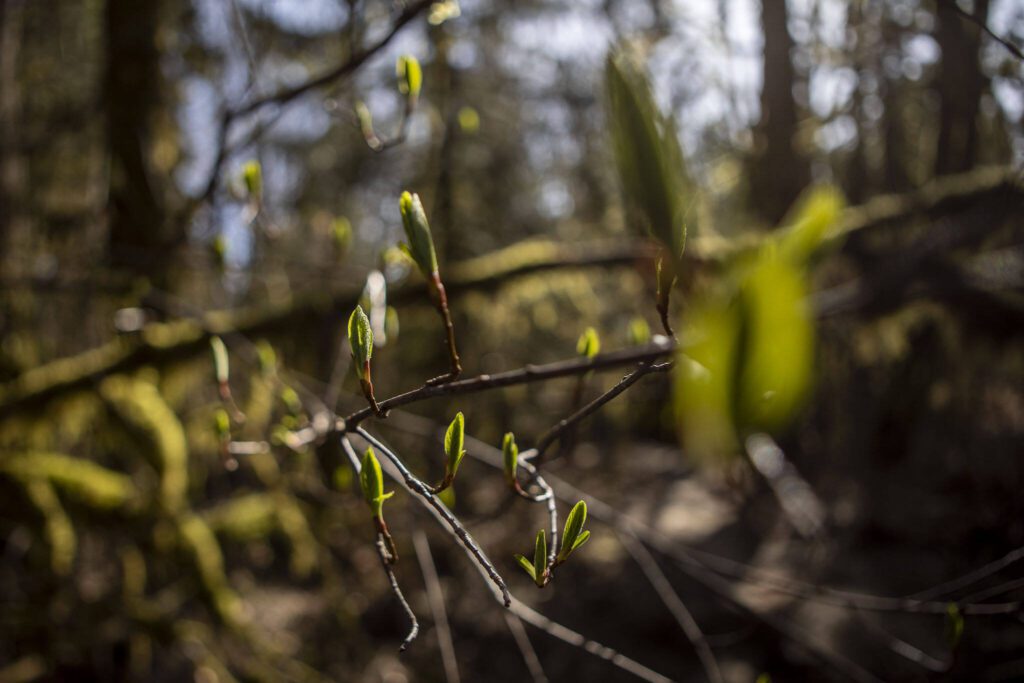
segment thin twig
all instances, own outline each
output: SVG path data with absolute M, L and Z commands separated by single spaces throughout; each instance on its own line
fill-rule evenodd
M 1014 56 L 1018 59 L 1024 61 L 1024 51 L 1007 39 L 997 34 L 991 29 L 978 17 L 968 12 L 959 6 L 956 0 L 946 0 L 946 4 L 958 14 L 965 19 L 974 24 L 990 37 L 1009 51 Z
M 476 392 L 497 388 L 563 377 L 640 362 L 653 360 L 672 354 L 676 344 L 667 341 L 646 346 L 597 355 L 592 358 L 575 358 L 539 366 L 529 365 L 519 369 L 496 374 L 485 374 L 462 380 L 436 385 L 426 385 L 379 402 L 380 410 L 386 412 L 391 409 L 433 397 Z M 351 431 L 361 422 L 373 414 L 371 409 L 364 408 L 344 418 L 346 430 Z
M 399 647 L 399 652 L 404 652 L 419 633 L 419 626 L 416 616 L 402 592 L 393 569 L 393 563 L 386 547 L 387 543 L 383 534 L 378 534 L 378 539 L 375 545 L 383 568 L 389 580 L 393 593 L 405 612 L 411 623 L 409 632 Z
M 427 537 L 421 529 L 417 529 L 413 535 L 414 548 L 424 579 L 427 591 L 427 595 L 437 632 L 438 644 L 441 654 L 446 677 L 448 683 L 459 683 L 460 679 L 457 660 L 450 627 L 448 622 L 443 591 L 439 580 Z
M 246 116 L 268 105 L 280 105 L 285 104 L 310 91 L 322 87 L 352 74 L 365 62 L 389 43 L 405 25 L 432 4 L 432 0 L 419 0 L 404 9 L 395 19 L 387 33 L 372 44 L 355 52 L 344 62 L 302 83 L 281 90 L 277 92 L 254 100 L 231 112 L 231 118 Z
M 507 613 L 527 622 L 554 637 L 589 653 L 608 662 L 622 670 L 650 683 L 672 683 L 670 679 L 600 643 L 589 639 L 557 622 L 550 619 L 514 598 L 504 605 L 510 609 Z M 498 603 L 504 602 L 505 594 L 495 584 L 484 566 L 479 561 L 472 563 L 484 580 L 484 584 Z M 433 505 L 427 505 L 428 499 L 421 496 L 416 499 L 424 501 L 424 508 L 439 521 L 448 522 L 442 510 Z M 411 492 L 419 493 L 407 480 L 399 482 Z
M 526 665 L 534 683 L 548 683 L 548 679 L 544 671 L 540 661 L 531 643 L 520 618 L 507 610 L 504 614 L 506 622 Z
M 632 534 L 620 531 L 617 536 L 644 573 L 648 581 L 658 594 L 660 598 L 675 619 L 694 648 L 703 667 L 708 680 L 712 683 L 724 683 L 717 661 L 700 627 L 667 578 L 658 566 L 656 560 L 636 537 Z
M 393 570 L 393 541 L 390 548 L 384 533 L 379 533 L 375 545 L 383 568 L 388 578 L 393 593 L 410 620 L 411 624 L 409 632 L 399 648 L 400 653 L 405 651 L 410 643 L 418 636 L 419 626 L 416 616 L 401 590 Z M 344 436 L 341 440 L 343 450 L 348 458 L 356 478 L 358 479 L 361 469 L 361 463 L 351 444 Z
M 571 427 L 595 412 L 634 384 L 647 374 L 666 371 L 672 366 L 671 362 L 656 364 L 648 361 L 640 364 L 638 368 L 625 376 L 613 387 L 549 429 L 538 441 L 535 449 L 528 452 L 528 459 L 537 466 L 543 461 L 545 451 Z
M 414 476 L 401 460 L 390 448 L 361 428 L 356 428 L 356 433 L 376 448 L 390 461 L 403 477 L 406 487 L 418 494 L 441 516 L 462 543 L 477 561 L 501 593 L 505 607 L 509 606 L 511 599 L 506 584 L 483 551 L 462 524 L 438 499 L 431 491 L 429 486 Z

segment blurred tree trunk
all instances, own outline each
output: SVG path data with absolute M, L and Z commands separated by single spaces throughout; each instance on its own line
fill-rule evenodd
M 18 77 L 18 64 L 21 45 L 25 9 L 23 0 L 0 0 L 0 276 L 11 276 L 18 267 L 21 259 L 15 257 L 25 254 L 18 246 L 25 238 L 26 224 L 22 205 L 25 180 L 25 168 L 19 145 L 19 122 L 21 110 L 21 89 Z
M 168 219 L 157 178 L 151 163 L 154 119 L 160 105 L 161 79 L 157 38 L 161 3 L 157 0 L 108 0 L 106 8 L 106 63 L 104 95 L 110 163 L 109 205 L 110 217 L 108 256 L 112 265 L 159 276 L 166 268 L 171 247 L 182 242 L 182 228 L 173 226 Z
M 937 4 L 936 39 L 942 52 L 937 87 L 940 99 L 940 116 L 934 172 L 939 175 L 961 172 L 974 167 L 978 152 L 978 132 L 977 121 L 981 97 L 987 83 L 981 69 L 980 56 L 981 37 L 979 28 L 959 15 L 953 5 L 953 0 L 939 0 Z M 975 0 L 973 14 L 979 22 L 986 23 L 990 0 Z
M 756 213 L 765 220 L 774 223 L 781 219 L 794 200 L 809 181 L 809 164 L 794 146 L 799 120 L 794 91 L 796 75 L 791 56 L 795 44 L 788 30 L 788 14 L 785 0 L 762 0 L 761 22 L 764 40 L 763 80 L 761 96 L 761 118 L 754 131 L 754 154 L 751 167 L 751 202 Z

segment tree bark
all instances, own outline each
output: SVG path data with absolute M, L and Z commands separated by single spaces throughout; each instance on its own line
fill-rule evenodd
M 798 107 L 793 95 L 796 75 L 791 56 L 795 43 L 788 30 L 788 14 L 785 0 L 762 0 L 761 21 L 764 39 L 763 81 L 761 96 L 761 118 L 754 131 L 754 153 L 751 169 L 751 203 L 756 213 L 771 224 L 779 221 L 808 182 L 810 176 L 808 163 L 795 146 L 795 142 L 799 121 Z
M 980 58 L 981 37 L 979 28 L 959 15 L 952 4 L 954 0 L 937 0 L 936 37 L 942 54 L 937 87 L 940 99 L 939 126 L 934 171 L 937 176 L 966 171 L 974 166 L 978 152 L 978 131 L 977 122 L 981 97 L 988 82 L 981 69 Z M 989 0 L 976 0 L 974 4 L 974 15 L 982 24 L 987 21 Z
M 180 243 L 182 228 L 171 226 L 150 161 L 154 117 L 160 105 L 161 81 L 157 36 L 161 3 L 157 0 L 108 0 L 106 7 L 106 59 L 104 92 L 107 133 L 110 161 L 108 258 L 112 265 L 138 272 L 159 275 L 166 267 L 171 247 Z

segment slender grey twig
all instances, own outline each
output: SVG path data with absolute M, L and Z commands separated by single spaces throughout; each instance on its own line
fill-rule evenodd
M 460 683 L 460 678 L 458 665 L 451 632 L 448 621 L 443 591 L 439 580 L 427 537 L 421 529 L 417 529 L 413 535 L 414 548 L 425 582 L 428 600 L 433 616 L 437 632 L 438 644 L 441 655 L 446 677 L 448 683 Z
M 649 582 L 673 616 L 694 648 L 703 667 L 708 680 L 712 683 L 725 683 L 719 667 L 717 661 L 700 627 L 667 578 L 658 566 L 656 561 L 643 544 L 632 533 L 618 531 L 619 538 L 643 572 Z
M 511 602 L 511 597 L 504 581 L 486 555 L 462 524 L 438 499 L 431 491 L 430 487 L 414 476 L 397 455 L 385 444 L 361 428 L 356 428 L 356 433 L 382 453 L 400 473 L 406 486 L 425 500 L 445 521 L 457 537 L 477 561 L 500 592 L 507 608 Z

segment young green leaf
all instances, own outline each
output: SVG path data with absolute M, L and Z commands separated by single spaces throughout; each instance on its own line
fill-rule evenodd
M 459 465 L 466 452 L 464 449 L 464 415 L 460 410 L 450 424 L 446 432 L 444 442 L 444 447 L 447 458 L 445 480 L 449 483 L 454 479 Z
M 229 358 L 227 350 L 222 340 L 219 336 L 214 336 L 210 338 L 210 344 L 213 355 L 216 380 L 221 384 L 226 384 L 229 380 Z
M 421 67 L 418 61 L 414 56 L 408 55 L 403 55 L 398 58 L 396 66 L 396 74 L 398 78 L 398 87 L 401 94 L 406 95 L 410 102 L 415 102 L 420 92 L 422 84 L 422 72 Z
M 370 507 L 375 517 L 381 518 L 383 502 L 395 494 L 391 492 L 384 494 L 383 485 L 383 476 L 380 464 L 372 448 L 368 448 L 363 457 L 360 475 L 360 483 L 364 498 Z
M 518 447 L 515 441 L 513 433 L 510 432 L 505 434 L 503 439 L 502 448 L 504 471 L 504 477 L 509 486 L 515 487 L 517 480 L 518 456 Z
M 597 355 L 600 350 L 600 341 L 597 331 L 592 327 L 587 327 L 578 340 L 576 349 L 578 354 L 589 359 Z
M 564 528 L 561 548 L 557 560 L 560 562 L 564 562 L 575 548 L 582 544 L 585 540 L 578 542 L 586 520 L 587 512 L 587 507 L 585 501 L 580 500 L 572 509 L 568 517 Z
M 533 564 L 524 556 L 520 554 L 515 554 L 514 556 L 518 563 L 535 582 L 537 578 Z
M 438 267 L 434 245 L 428 221 L 418 194 L 406 192 L 400 196 L 400 210 L 404 228 L 408 241 L 407 250 L 410 256 L 426 278 L 431 279 L 432 275 L 438 272 Z
M 538 587 L 543 587 L 547 572 L 547 548 L 545 531 L 542 528 L 538 533 L 535 543 L 534 564 L 534 572 L 535 582 Z
M 576 550 L 586 543 L 589 539 L 592 533 L 588 530 L 583 530 L 572 545 L 570 551 L 570 553 Z
M 357 374 L 360 379 L 366 379 L 369 371 L 369 366 L 373 348 L 373 334 L 369 319 L 364 312 L 361 306 L 357 306 L 353 311 L 348 322 L 348 337 L 355 368 Z

